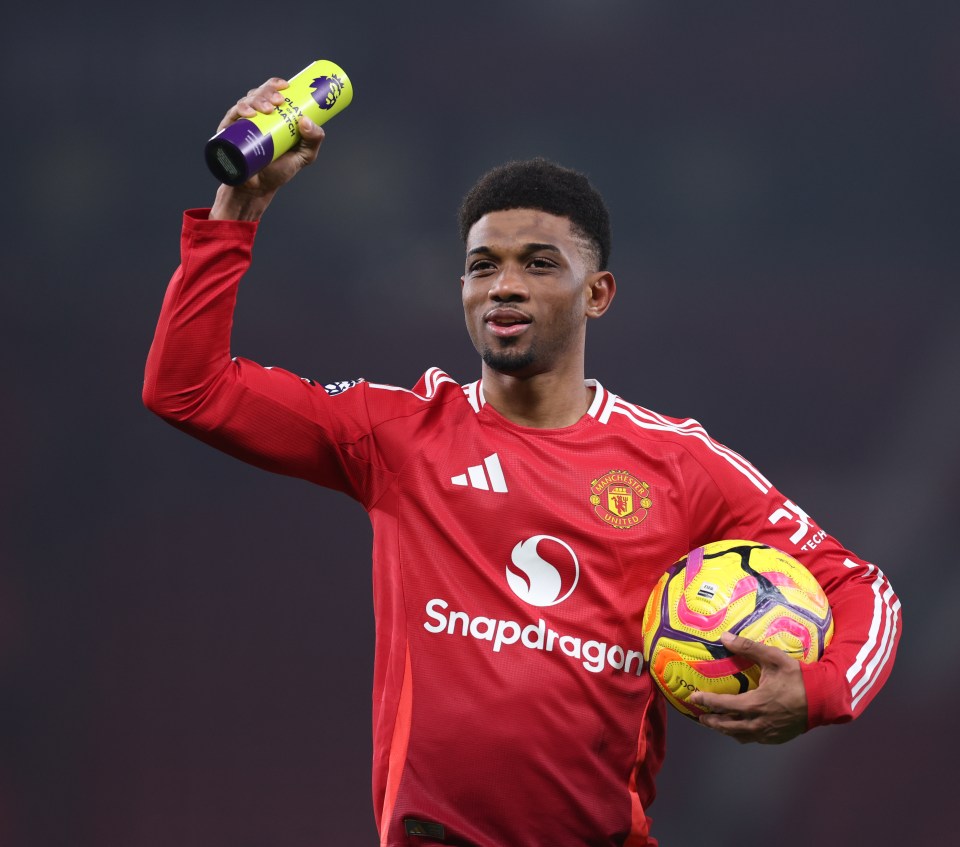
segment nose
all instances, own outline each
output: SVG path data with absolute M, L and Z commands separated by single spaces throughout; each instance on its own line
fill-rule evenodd
M 529 292 L 520 269 L 510 266 L 504 266 L 496 276 L 492 279 L 489 294 L 490 299 L 499 302 L 510 302 L 525 301 L 529 296 Z

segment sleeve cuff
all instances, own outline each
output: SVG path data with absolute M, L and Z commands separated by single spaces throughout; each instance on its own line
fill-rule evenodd
M 801 668 L 807 701 L 807 729 L 828 724 L 849 722 L 853 717 L 850 705 L 850 691 L 843 673 L 831 663 L 824 661 L 812 663 L 801 663 Z
M 195 208 L 186 210 L 183 217 L 183 228 L 184 234 L 201 234 L 211 235 L 215 234 L 219 237 L 235 237 L 252 241 L 257 231 L 259 222 L 253 221 L 233 221 L 209 220 L 210 208 Z

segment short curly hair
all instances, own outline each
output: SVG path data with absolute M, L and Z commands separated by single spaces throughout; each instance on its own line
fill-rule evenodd
M 609 213 L 603 199 L 584 174 L 539 157 L 529 160 L 508 162 L 489 171 L 480 178 L 465 196 L 459 211 L 460 238 L 465 242 L 472 226 L 482 217 L 491 212 L 513 209 L 535 209 L 569 219 L 576 234 L 587 241 L 597 263 L 598 270 L 606 270 L 611 248 L 611 238 Z

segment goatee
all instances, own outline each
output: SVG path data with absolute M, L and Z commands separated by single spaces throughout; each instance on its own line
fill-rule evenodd
M 536 351 L 531 347 L 524 351 L 513 352 L 504 350 L 495 351 L 486 346 L 481 352 L 481 358 L 488 367 L 499 372 L 510 374 L 526 370 L 536 361 Z

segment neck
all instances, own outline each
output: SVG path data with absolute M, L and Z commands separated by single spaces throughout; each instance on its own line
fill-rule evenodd
M 526 377 L 515 376 L 497 371 L 484 364 L 482 370 L 484 398 L 499 413 L 512 422 L 522 426 L 547 429 L 561 428 L 573 425 L 587 412 L 593 399 L 593 390 L 586 386 L 582 367 L 574 373 L 564 374 L 549 372 Z

